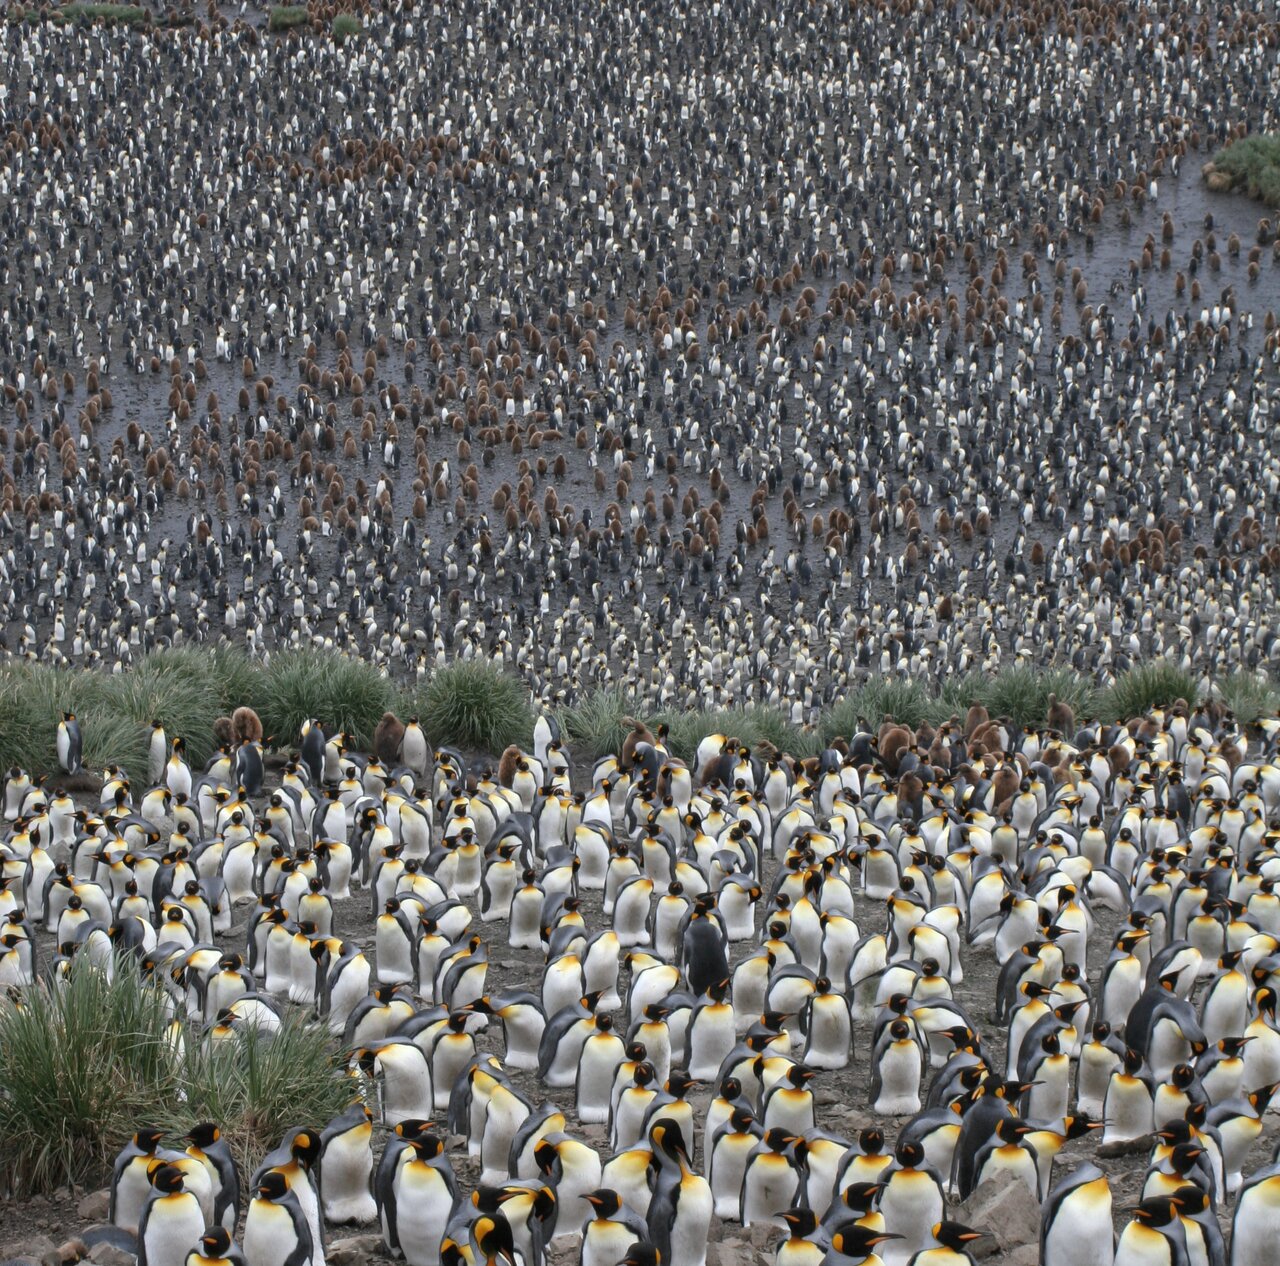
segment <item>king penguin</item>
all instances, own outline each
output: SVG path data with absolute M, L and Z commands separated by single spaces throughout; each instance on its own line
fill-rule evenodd
M 659 1119 L 650 1129 L 649 1140 L 657 1170 L 647 1216 L 650 1241 L 660 1254 L 661 1263 L 677 1263 L 681 1266 L 705 1266 L 709 1231 L 713 1208 L 711 1188 L 705 1179 L 693 1170 L 688 1146 L 678 1125 L 665 1119 Z
M 74 775 L 80 772 L 82 768 L 81 754 L 82 750 L 82 737 L 80 727 L 75 714 L 71 712 L 64 712 L 62 720 L 58 723 L 56 741 L 57 756 L 61 767 L 68 775 Z
M 1115 1252 L 1115 1238 L 1112 1217 L 1112 1194 L 1106 1175 L 1095 1165 L 1087 1163 L 1069 1175 L 1050 1192 L 1043 1205 L 1040 1241 L 1041 1266 L 1112 1266 Z
M 152 1189 L 140 1219 L 138 1235 L 138 1266 L 182 1266 L 192 1245 L 198 1241 L 205 1228 L 205 1221 L 198 1197 L 186 1189 L 184 1172 L 173 1165 L 163 1164 L 152 1174 Z
M 283 1173 L 276 1169 L 264 1173 L 255 1189 L 247 1212 L 243 1235 L 244 1258 L 255 1266 L 313 1266 L 312 1237 L 307 1217 Z

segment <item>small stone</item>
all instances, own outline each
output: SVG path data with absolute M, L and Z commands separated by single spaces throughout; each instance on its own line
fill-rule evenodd
M 984 1238 L 970 1245 L 970 1251 L 975 1258 L 986 1257 L 997 1251 L 1008 1251 L 1038 1242 L 1040 1229 L 1040 1205 L 1023 1181 L 1015 1175 L 1002 1175 L 984 1182 L 959 1206 L 955 1220 L 985 1233 Z
M 77 1263 L 88 1255 L 88 1249 L 84 1242 L 78 1238 L 73 1237 L 57 1247 L 57 1252 L 60 1259 L 64 1264 Z
M 35 1235 L 28 1238 L 19 1239 L 8 1243 L 0 1253 L 5 1257 L 24 1257 L 40 1261 L 47 1255 L 56 1251 L 56 1244 L 46 1235 Z
M 1040 1258 L 1040 1252 L 1038 1243 L 1033 1243 L 1020 1246 L 1007 1252 L 1001 1260 L 1000 1266 L 1039 1266 Z
M 726 1241 L 708 1244 L 709 1255 L 707 1261 L 707 1266 L 753 1266 L 755 1256 L 744 1241 Z
M 380 1236 L 370 1234 L 346 1237 L 333 1242 L 326 1249 L 326 1261 L 334 1266 L 366 1266 L 372 1257 L 383 1250 L 383 1242 Z
M 1104 1159 L 1115 1158 L 1138 1154 L 1148 1155 L 1156 1142 L 1154 1134 L 1145 1134 L 1130 1140 L 1114 1140 L 1100 1145 L 1097 1150 L 1097 1156 Z
M 77 1213 L 81 1218 L 95 1222 L 103 1220 L 108 1216 L 110 1205 L 110 1190 L 105 1188 L 90 1193 L 83 1197 L 77 1205 Z
M 781 1229 L 768 1223 L 755 1223 L 749 1229 L 749 1240 L 753 1247 L 760 1249 L 768 1248 L 778 1240 Z
M 106 1242 L 102 1242 L 95 1245 L 90 1252 L 90 1260 L 100 1266 L 135 1266 L 136 1257 Z

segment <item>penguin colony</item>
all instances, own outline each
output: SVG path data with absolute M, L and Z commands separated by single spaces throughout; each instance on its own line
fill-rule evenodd
M 377 1222 L 387 1253 L 414 1266 L 579 1261 L 585 1266 L 701 1266 L 726 1224 L 777 1229 L 777 1266 L 960 1266 L 983 1231 L 955 1218 L 955 1205 L 988 1184 L 1021 1186 L 1042 1209 L 1039 1260 L 1046 1266 L 1264 1266 L 1280 1233 L 1280 1160 L 1268 1111 L 1280 1081 L 1280 718 L 1242 729 L 1220 705 L 1179 702 L 1118 727 L 1083 723 L 1061 710 L 1062 730 L 1018 730 L 977 706 L 933 732 L 885 724 L 802 761 L 719 734 L 704 740 L 690 769 L 639 725 L 618 753 L 577 771 L 553 719 L 538 719 L 531 751 L 509 750 L 495 770 L 427 746 L 415 721 L 405 723 L 389 763 L 308 722 L 297 751 L 265 786 L 257 739 L 190 770 L 179 737 L 155 743 L 148 791 L 119 767 L 106 771 L 98 804 L 87 809 L 18 769 L 5 782 L 0 984 L 17 991 L 137 957 L 145 987 L 167 991 L 175 1016 L 210 1043 L 271 1034 L 294 1007 L 335 1034 L 352 1078 L 352 1106 L 331 1122 L 299 1122 L 251 1174 L 241 1173 L 215 1121 L 174 1140 L 142 1125 L 114 1163 L 110 1220 L 144 1266 L 322 1266 L 329 1226 Z M 1142 1176 L 1122 1209 L 1113 1196 L 1118 1153 Z M 508 977 L 512 950 L 536 966 L 528 989 Z M 822 1083 L 861 1087 L 862 1104 L 824 1096 Z M 38 931 L 54 933 L 52 962 L 37 963 Z M 343 936 L 363 905 L 368 936 Z
M 1276 665 L 1278 232 L 1264 207 L 1202 190 L 1198 166 L 1241 129 L 1276 130 L 1276 22 L 1271 3 L 806 3 L 447 2 L 369 6 L 359 37 L 341 44 L 311 29 L 284 39 L 215 12 L 196 26 L 152 32 L 7 21 L 0 39 L 0 590 L 6 647 L 44 662 L 128 664 L 150 647 L 230 636 L 255 650 L 333 644 L 411 677 L 454 658 L 486 657 L 519 674 L 544 705 L 614 684 L 648 709 L 771 703 L 806 721 L 876 670 L 927 679 L 1059 657 L 1100 678 L 1165 653 L 1204 673 Z

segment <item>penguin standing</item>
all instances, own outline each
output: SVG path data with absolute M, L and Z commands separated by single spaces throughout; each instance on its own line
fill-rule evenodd
M 243 1254 L 227 1229 L 218 1225 L 207 1229 L 198 1242 L 190 1251 L 185 1259 L 184 1266 L 246 1266 Z
M 1233 1216 L 1229 1266 L 1268 1266 L 1275 1261 L 1277 1244 L 1280 1240 L 1280 1158 L 1256 1172 L 1240 1187 Z
M 379 1174 L 377 1201 L 381 1218 L 384 1242 L 391 1251 L 402 1253 L 409 1266 L 439 1266 L 441 1242 L 447 1227 L 460 1202 L 456 1179 L 445 1155 L 442 1141 L 431 1132 L 412 1138 L 389 1174 Z
M 320 1187 L 324 1217 L 331 1223 L 369 1223 L 377 1218 L 377 1208 L 372 1189 L 373 1161 L 372 1140 L 372 1113 L 364 1104 L 356 1103 L 328 1123 L 320 1135 Z
M 82 771 L 82 737 L 80 727 L 74 712 L 64 712 L 62 718 L 57 727 L 56 744 L 57 755 L 60 766 L 69 775 L 74 775 Z
M 138 1266 L 183 1266 L 189 1251 L 205 1230 L 205 1219 L 198 1197 L 186 1189 L 184 1172 L 173 1165 L 164 1164 L 152 1174 L 152 1189 L 141 1216 L 138 1233 Z
M 248 1208 L 243 1235 L 243 1249 L 245 1260 L 255 1266 L 314 1266 L 312 1236 L 308 1221 L 296 1194 L 291 1190 L 284 1174 L 276 1169 L 264 1173 L 256 1186 Z
M 215 1124 L 202 1122 L 187 1135 L 188 1144 L 187 1155 L 202 1162 L 209 1173 L 212 1184 L 213 1210 L 213 1223 L 218 1224 L 233 1232 L 238 1222 L 240 1210 L 240 1176 L 238 1167 L 227 1142 Z
M 1112 1217 L 1112 1194 L 1106 1175 L 1095 1165 L 1086 1163 L 1069 1175 L 1050 1192 L 1043 1205 L 1040 1240 L 1041 1266 L 1112 1266 L 1115 1252 L 1115 1238 Z
M 649 1140 L 657 1170 L 647 1216 L 649 1240 L 658 1251 L 661 1263 L 678 1263 L 682 1266 L 705 1266 L 713 1200 L 710 1185 L 692 1167 L 688 1148 L 678 1125 L 660 1118 L 650 1129 Z
M 581 1225 L 580 1266 L 615 1266 L 624 1259 L 632 1245 L 648 1238 L 648 1226 L 621 1198 L 615 1190 L 608 1188 L 599 1188 L 585 1194 L 583 1198 L 591 1208 L 592 1214 Z

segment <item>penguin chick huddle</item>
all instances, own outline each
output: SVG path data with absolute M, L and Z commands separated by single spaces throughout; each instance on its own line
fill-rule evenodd
M 339 43 L 312 29 L 283 38 L 219 16 L 177 31 L 6 21 L 0 44 L 0 629 L 11 653 L 51 663 L 130 665 L 149 648 L 232 636 L 253 650 L 334 645 L 411 679 L 455 658 L 488 658 L 519 674 L 545 706 L 614 685 L 647 711 L 771 704 L 804 723 L 876 671 L 928 680 L 1057 658 L 1104 682 L 1133 663 L 1168 654 L 1201 675 L 1277 666 L 1280 233 L 1253 203 L 1203 191 L 1197 166 L 1241 130 L 1275 131 L 1279 30 L 1272 0 L 919 3 L 580 0 L 369 4 L 359 36 Z
M 1280 1081 L 1280 717 L 1242 728 L 1219 702 L 1176 702 L 1120 725 L 1082 724 L 1057 704 L 1055 729 L 1018 728 L 976 706 L 933 731 L 883 723 L 806 760 L 713 734 L 686 766 L 639 722 L 616 754 L 577 768 L 553 718 L 537 720 L 531 750 L 509 749 L 495 767 L 427 744 L 417 723 L 385 718 L 371 756 L 309 721 L 295 753 L 267 778 L 250 714 L 238 713 L 243 739 L 194 772 L 158 726 L 146 783 L 113 766 L 90 808 L 16 768 L 5 782 L 0 979 L 12 996 L 136 960 L 142 987 L 165 992 L 177 1026 L 194 1042 L 269 1041 L 292 1010 L 329 1029 L 351 1078 L 352 1106 L 330 1122 L 299 1122 L 247 1176 L 214 1121 L 167 1148 L 158 1130 L 140 1129 L 115 1161 L 108 1235 L 137 1253 L 140 1266 L 323 1266 L 330 1227 L 377 1222 L 386 1253 L 416 1266 L 581 1262 L 583 1266 L 702 1266 L 733 1228 L 777 1228 L 777 1266 L 958 1266 L 990 1225 L 969 1227 L 955 1203 L 1015 1187 L 1042 1210 L 1039 1252 L 1043 1266 L 1272 1263 L 1280 1200 L 1272 1098 Z M 36 938 L 51 931 L 55 950 L 38 962 Z

